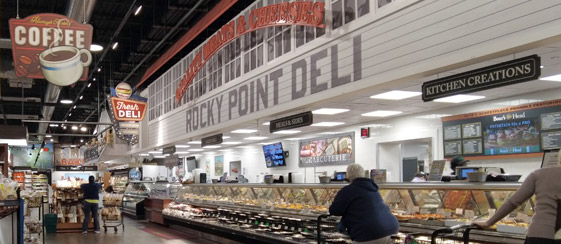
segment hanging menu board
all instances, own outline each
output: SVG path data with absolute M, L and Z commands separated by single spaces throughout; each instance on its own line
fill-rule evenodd
M 478 112 L 447 117 L 443 118 L 444 155 L 450 157 L 458 155 L 471 156 L 478 156 L 534 153 L 538 153 L 545 149 L 561 148 L 561 99 L 555 100 Z M 461 127 L 461 136 L 457 138 L 458 128 Z M 457 148 L 459 143 L 461 148 Z
M 462 153 L 462 142 L 458 140 L 459 141 L 445 141 L 444 144 L 445 147 L 444 150 L 445 155 L 461 155 Z
M 444 127 L 444 140 L 450 140 L 457 139 L 461 139 L 461 125 L 455 125 L 451 126 L 448 126 Z

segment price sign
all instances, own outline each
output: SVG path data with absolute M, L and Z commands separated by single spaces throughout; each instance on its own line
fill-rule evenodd
M 457 216 L 458 215 L 462 215 L 463 213 L 463 209 L 461 208 L 457 208 L 456 211 Z

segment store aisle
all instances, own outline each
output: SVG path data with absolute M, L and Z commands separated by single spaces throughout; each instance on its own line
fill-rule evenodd
M 80 233 L 68 233 L 48 234 L 45 240 L 46 244 L 141 244 L 148 243 L 153 244 L 157 243 L 170 244 L 215 244 L 219 243 L 228 244 L 240 244 L 238 242 L 222 238 L 217 236 L 206 234 L 200 238 L 200 232 L 194 231 L 188 234 L 176 231 L 160 225 L 149 223 L 146 221 L 138 221 L 125 218 L 125 230 L 124 234 L 120 226 L 117 233 L 114 233 L 113 228 L 109 228 L 105 234 L 102 229 L 101 234 L 96 234 L 90 231 L 87 236 Z

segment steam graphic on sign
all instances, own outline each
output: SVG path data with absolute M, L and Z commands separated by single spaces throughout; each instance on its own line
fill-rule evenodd
M 68 19 L 64 19 L 58 22 L 56 31 L 55 40 L 48 46 L 50 47 L 39 54 L 39 59 L 42 73 L 47 80 L 52 83 L 59 86 L 68 86 L 78 81 L 82 75 L 84 70 L 84 66 L 89 66 L 92 59 L 91 53 L 86 49 L 81 49 L 71 46 L 58 46 L 59 42 L 63 40 L 64 36 L 60 26 L 61 23 L 66 22 L 70 25 L 70 21 Z M 82 54 L 85 54 L 87 58 L 84 62 L 82 59 Z

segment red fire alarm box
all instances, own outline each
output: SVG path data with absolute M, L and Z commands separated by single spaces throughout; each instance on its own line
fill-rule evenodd
M 361 138 L 369 138 L 370 136 L 370 131 L 369 127 L 367 128 L 361 128 Z

